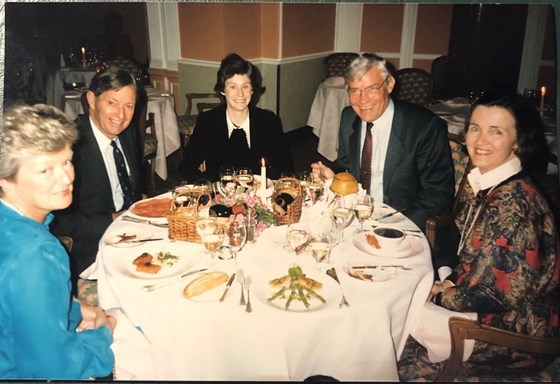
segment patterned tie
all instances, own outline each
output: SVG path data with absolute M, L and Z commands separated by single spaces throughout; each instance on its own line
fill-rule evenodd
M 232 132 L 232 133 L 230 137 L 230 141 L 232 145 L 233 148 L 241 150 L 243 149 L 247 149 L 248 147 L 248 143 L 246 134 L 244 129 L 240 128 L 241 127 L 236 127 Z
M 362 187 L 366 190 L 368 194 L 370 193 L 371 177 L 372 146 L 372 136 L 371 129 L 374 123 L 370 122 L 366 122 L 366 128 L 364 144 L 362 150 L 361 161 L 360 180 Z
M 122 153 L 116 145 L 115 141 L 111 141 L 111 145 L 113 148 L 113 153 L 117 172 L 121 188 L 123 192 L 124 203 L 122 209 L 128 209 L 131 205 L 133 201 L 133 192 L 130 181 L 128 175 L 124 158 Z

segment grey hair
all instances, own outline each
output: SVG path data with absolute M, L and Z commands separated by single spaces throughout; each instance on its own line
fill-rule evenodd
M 358 79 L 364 76 L 371 68 L 376 67 L 381 73 L 384 78 L 387 78 L 388 76 L 392 76 L 388 68 L 386 60 L 379 56 L 375 54 L 371 53 L 366 53 L 356 58 L 350 63 L 346 69 L 345 74 L 345 80 L 347 84 L 354 79 Z
M 48 153 L 55 153 L 61 151 L 67 146 L 73 146 L 79 135 L 75 125 L 66 115 L 53 106 L 42 104 L 37 104 L 33 106 L 25 105 L 16 105 L 5 111 L 3 118 L 2 135 L 0 135 L 0 179 L 13 180 L 21 167 L 22 160 L 30 156 Z M 0 198 L 4 195 L 0 187 Z

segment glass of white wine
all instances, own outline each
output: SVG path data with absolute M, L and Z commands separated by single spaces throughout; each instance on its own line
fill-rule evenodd
M 247 167 L 242 167 L 237 170 L 235 174 L 235 180 L 237 184 L 247 189 L 251 188 L 253 186 L 254 182 L 254 178 L 253 173 L 251 169 Z
M 220 248 L 224 240 L 225 236 L 225 232 L 223 227 L 217 223 L 216 218 L 209 217 L 207 218 L 202 218 L 197 220 L 195 225 L 197 232 L 200 237 L 202 242 L 205 247 L 207 255 L 209 253 L 211 256 L 212 263 L 214 262 L 215 256 L 216 251 Z
M 310 181 L 306 186 L 306 192 L 310 200 L 312 205 L 314 205 L 320 199 L 324 192 L 324 184 L 320 181 L 316 180 L 318 181 Z
M 229 196 L 236 190 L 235 177 L 235 168 L 229 165 L 225 165 L 220 168 L 219 174 L 220 180 L 220 190 L 224 195 Z
M 350 224 L 354 217 L 351 208 L 343 197 L 337 195 L 333 200 L 329 206 L 329 213 L 331 217 L 333 224 L 337 231 L 337 239 L 336 243 L 339 244 L 343 241 L 343 230 Z
M 321 264 L 323 261 L 330 262 L 330 255 L 333 243 L 333 240 L 330 232 L 326 231 L 321 231 L 312 234 L 310 238 L 308 246 L 314 259 L 316 260 L 317 264 L 317 270 L 321 271 Z
M 364 195 L 357 196 L 354 202 L 353 207 L 354 215 L 358 220 L 361 226 L 354 232 L 359 233 L 363 232 L 363 222 L 369 218 L 370 218 L 373 212 L 374 206 L 374 199 L 370 195 L 366 194 Z

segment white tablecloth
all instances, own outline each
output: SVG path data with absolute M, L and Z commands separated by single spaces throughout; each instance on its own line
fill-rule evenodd
M 432 283 L 433 274 L 428 243 L 425 238 L 409 238 L 413 250 L 408 257 L 399 258 L 374 256 L 358 250 L 353 244 L 355 222 L 345 230 L 343 243 L 336 246 L 331 255 L 331 263 L 318 272 L 314 261 L 309 254 L 300 254 L 300 263 L 307 274 L 314 274 L 326 284 L 331 278 L 324 273 L 332 265 L 336 268 L 344 293 L 351 305 L 340 310 L 337 299 L 325 309 L 307 312 L 290 312 L 275 308 L 260 298 L 259 292 L 273 293 L 267 283 L 269 277 L 283 276 L 296 257 L 290 251 L 283 249 L 286 227 L 271 227 L 264 231 L 255 243 L 247 244 L 239 254 L 237 262 L 218 260 L 212 265 L 200 244 L 167 240 L 167 230 L 149 225 L 126 222 L 119 219 L 112 224 L 107 233 L 149 231 L 155 237 L 165 237 L 164 241 L 150 242 L 131 248 L 118 248 L 101 243 L 97 261 L 85 274 L 97 278 L 100 304 L 105 308 L 120 308 L 134 326 L 141 328 L 145 337 L 125 321 L 122 327 L 128 327 L 130 338 L 125 338 L 122 330 L 115 346 L 117 372 L 124 372 L 121 378 L 169 380 L 301 380 L 316 374 L 329 375 L 341 380 L 398 381 L 396 362 L 412 323 L 426 299 Z M 235 282 L 224 302 L 216 301 L 224 289 L 223 285 L 215 290 L 214 301 L 187 300 L 181 295 L 192 276 L 150 293 L 141 290 L 141 286 L 152 281 L 128 275 L 129 261 L 143 252 L 172 251 L 191 262 L 190 270 L 206 267 L 210 270 L 220 270 L 230 274 L 241 268 L 254 278 L 251 293 L 252 312 L 248 314 L 240 304 L 240 284 Z M 396 277 L 384 282 L 364 282 L 348 276 L 342 269 L 348 263 L 397 264 L 412 267 L 411 271 L 398 269 Z M 316 223 L 324 209 L 320 202 L 314 208 L 304 208 L 302 220 Z M 403 228 L 415 228 L 413 223 L 406 219 L 393 225 Z M 334 284 L 338 296 L 340 285 Z M 138 342 L 137 349 L 129 346 Z M 367 221 L 367 227 L 376 221 Z
M 313 128 L 313 132 L 319 139 L 318 148 L 318 152 L 330 161 L 336 160 L 338 148 L 338 136 L 341 112 L 349 103 L 346 87 L 342 78 L 331 78 L 331 81 L 326 80 L 320 84 L 316 93 L 310 112 L 307 124 Z M 342 79 L 342 81 L 332 81 L 332 79 Z
M 459 134 L 463 131 L 467 116 L 470 106 L 467 99 L 461 98 L 455 98 L 448 100 L 443 100 L 439 103 L 429 106 L 430 111 L 431 110 L 440 117 L 447 122 L 448 127 L 448 131 L 455 134 Z
M 166 91 L 151 88 L 147 89 L 148 95 L 148 102 L 147 113 L 155 113 L 155 126 L 158 142 L 155 171 L 163 180 L 167 179 L 168 174 L 166 157 L 180 148 L 181 143 L 177 121 L 177 117 L 175 112 L 173 95 Z M 83 114 L 83 109 L 79 97 L 80 93 L 76 92 L 67 92 L 65 99 L 64 112 L 72 120 L 76 119 L 79 114 Z
M 77 83 L 83 83 L 87 89 L 90 84 L 92 79 L 96 73 L 94 69 L 88 68 L 64 68 L 62 69 L 50 74 L 47 78 L 46 92 L 47 104 L 52 105 L 62 110 L 64 107 L 64 92 L 65 94 L 64 84 Z

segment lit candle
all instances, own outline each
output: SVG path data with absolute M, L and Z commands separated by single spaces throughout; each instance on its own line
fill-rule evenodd
M 83 57 L 82 61 L 84 66 L 85 66 L 86 62 L 85 47 L 82 47 L 81 49 L 82 53 L 82 57 Z
M 542 85 L 541 90 L 540 108 L 541 115 L 543 115 L 544 111 L 544 106 L 546 91 L 546 87 Z
M 263 157 L 261 160 L 261 182 L 260 187 L 261 191 L 265 191 L 267 188 L 267 182 L 266 167 L 265 160 Z

